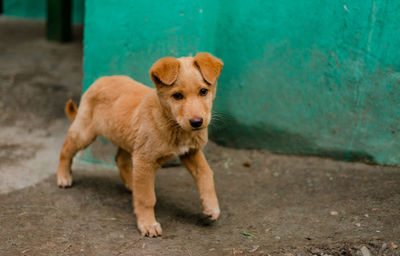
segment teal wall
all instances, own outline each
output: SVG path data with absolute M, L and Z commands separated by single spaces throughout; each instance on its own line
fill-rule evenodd
M 84 47 L 84 88 L 88 87 L 95 79 L 103 75 L 120 74 L 130 75 L 137 80 L 152 86 L 148 71 L 152 64 L 160 57 L 193 55 L 200 51 L 208 51 L 223 59 L 225 66 L 220 79 L 215 109 L 219 116 L 210 130 L 212 139 L 223 145 L 245 148 L 262 148 L 281 153 L 323 155 L 349 160 L 363 159 L 382 164 L 400 165 L 400 2 L 387 0 L 320 1 L 274 0 L 267 1 L 209 0 L 200 1 L 96 0 L 87 0 Z
M 3 0 L 3 14 L 9 16 L 14 16 L 28 18 L 46 18 L 46 0 Z M 75 23 L 83 23 L 84 17 L 84 0 L 72 0 L 72 21 Z

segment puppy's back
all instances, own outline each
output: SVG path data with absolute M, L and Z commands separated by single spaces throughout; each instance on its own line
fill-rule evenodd
M 126 76 L 116 75 L 118 76 L 105 76 L 100 78 L 95 81 L 92 85 L 85 93 L 81 99 L 94 104 L 103 104 L 109 106 L 110 103 L 114 103 L 120 98 L 131 98 L 130 102 L 131 101 L 136 101 L 141 99 L 147 94 L 154 90 Z
M 106 137 L 109 136 L 114 138 L 113 132 L 120 130 L 129 128 L 129 122 L 132 118 L 134 112 L 146 96 L 150 94 L 154 94 L 154 89 L 146 86 L 126 76 L 106 76 L 100 78 L 94 82 L 88 90 L 83 95 L 79 106 L 79 110 L 77 116 L 78 122 L 90 125 L 95 130 L 97 134 L 101 134 Z

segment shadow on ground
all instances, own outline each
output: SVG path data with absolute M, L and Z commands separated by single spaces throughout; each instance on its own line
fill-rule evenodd
M 164 236 L 156 239 L 142 238 L 137 230 L 132 212 L 130 192 L 126 191 L 116 171 L 79 169 L 74 171 L 75 185 L 69 189 L 60 189 L 55 185 L 55 174 L 34 186 L 0 196 L 0 222 L 1 226 L 0 239 L 5 242 L 0 247 L 4 255 L 17 255 L 26 253 L 30 255 L 74 255 L 78 254 L 91 255 L 259 255 L 309 254 L 355 255 L 362 246 L 366 246 L 373 254 L 382 250 L 388 255 L 398 255 L 398 250 L 390 248 L 391 242 L 399 245 L 400 221 L 397 215 L 400 211 L 400 173 L 398 168 L 372 166 L 356 163 L 350 164 L 326 159 L 280 156 L 260 151 L 241 151 L 221 148 L 211 143 L 206 151 L 215 172 L 216 186 L 221 204 L 222 216 L 218 222 L 208 226 L 201 225 L 201 210 L 196 187 L 189 174 L 181 166 L 159 170 L 156 182 L 157 201 L 156 214 L 163 227 Z M 250 161 L 251 167 L 242 166 L 245 161 Z

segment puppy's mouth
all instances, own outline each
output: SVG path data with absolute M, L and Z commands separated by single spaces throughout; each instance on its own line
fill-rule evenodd
M 197 131 L 202 130 L 206 128 L 207 128 L 207 126 L 204 126 L 200 127 L 192 128 L 192 131 Z

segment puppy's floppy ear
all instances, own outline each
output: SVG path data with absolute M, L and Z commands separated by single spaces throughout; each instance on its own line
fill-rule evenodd
M 215 84 L 219 77 L 222 70 L 223 64 L 222 60 L 219 59 L 208 53 L 198 53 L 194 58 L 194 62 L 197 67 L 202 75 L 205 81 L 210 84 Z
M 150 70 L 150 74 L 151 78 L 156 86 L 157 87 L 161 86 L 162 85 L 172 85 L 176 80 L 178 76 L 180 65 L 180 63 L 176 58 L 172 57 L 166 57 L 161 59 L 160 59 L 154 64 Z

